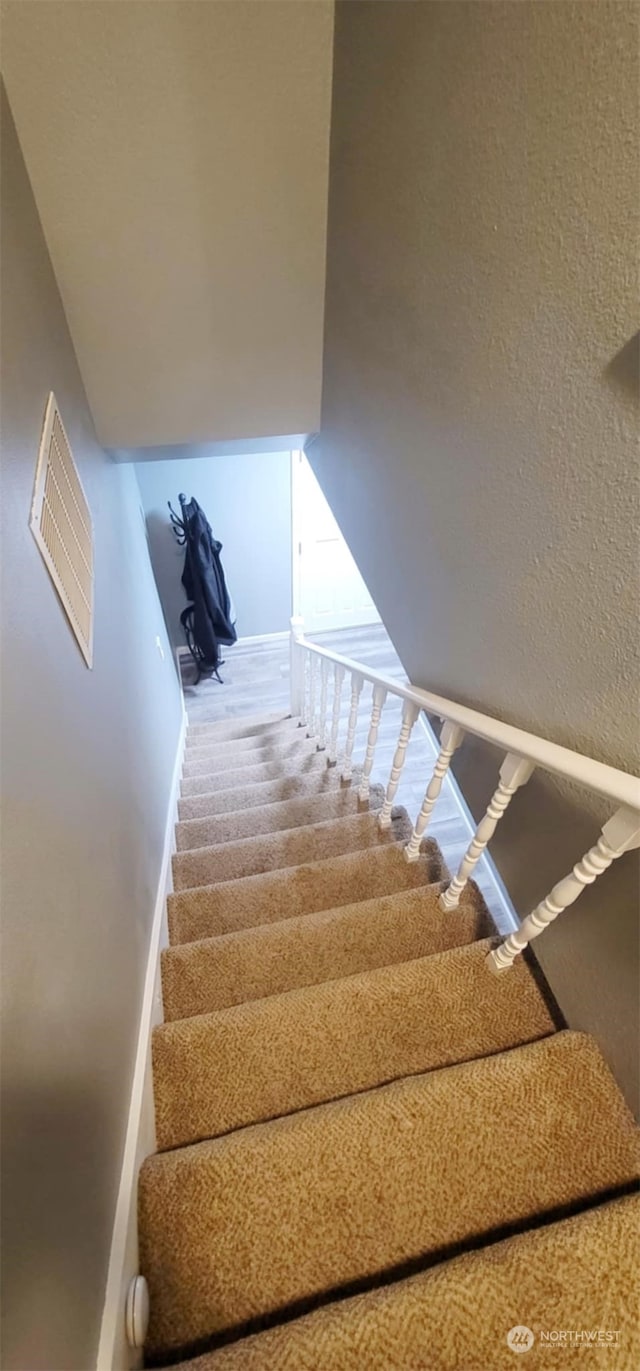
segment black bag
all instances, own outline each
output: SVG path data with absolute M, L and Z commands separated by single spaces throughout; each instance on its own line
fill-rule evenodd
M 196 501 L 179 494 L 182 518 L 177 517 L 169 501 L 170 518 L 178 542 L 185 547 L 185 563 L 182 576 L 182 582 L 190 603 L 180 616 L 188 646 L 197 668 L 196 685 L 203 675 L 214 675 L 221 681 L 218 669 L 223 663 L 220 653 L 220 643 L 233 644 L 238 637 L 232 619 L 231 603 L 220 558 L 222 544 L 216 540 L 204 513 Z

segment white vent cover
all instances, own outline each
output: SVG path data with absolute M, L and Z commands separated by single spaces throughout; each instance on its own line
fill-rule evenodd
M 93 565 L 93 532 L 90 512 L 53 393 L 48 398 L 38 459 L 30 521 L 30 527 L 88 666 L 92 667 L 94 574 Z

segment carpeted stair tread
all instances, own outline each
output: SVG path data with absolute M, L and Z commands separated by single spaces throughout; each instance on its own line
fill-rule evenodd
M 333 1301 L 309 1314 L 174 1367 L 174 1371 L 511 1371 L 520 1362 L 532 1371 L 568 1371 L 583 1364 L 598 1371 L 635 1371 L 640 1364 L 640 1324 L 632 1292 L 637 1286 L 640 1198 L 633 1194 L 459 1256 L 412 1277 L 386 1284 L 346 1300 Z M 617 1334 L 615 1344 L 540 1342 L 540 1331 L 601 1330 Z M 507 1344 L 507 1332 L 520 1324 L 535 1332 L 535 1345 L 518 1359 Z
M 244 765 L 224 770 L 214 770 L 187 776 L 182 780 L 181 791 L 183 796 L 212 792 L 219 789 L 228 788 L 279 779 L 289 774 L 305 776 L 328 769 L 326 752 L 311 751 L 311 745 L 307 742 L 307 750 L 288 759 Z
M 372 898 L 402 889 L 413 889 L 445 878 L 447 874 L 438 845 L 430 838 L 422 842 L 421 856 L 415 864 L 405 862 L 402 846 L 397 844 L 380 845 L 363 852 L 353 852 L 307 864 L 174 893 L 167 900 L 170 944 L 192 941 L 262 924 Z
M 357 791 L 350 787 L 335 789 L 324 794 L 296 797 L 247 810 L 230 811 L 224 814 L 179 822 L 176 826 L 176 845 L 179 852 L 264 834 L 281 832 L 290 829 L 360 812 L 367 808 L 376 809 L 382 804 L 384 792 L 381 786 L 372 786 L 368 805 L 359 803 Z
M 454 914 L 440 910 L 437 901 L 446 884 L 438 883 L 351 904 L 165 949 L 162 954 L 162 979 L 165 1022 L 203 1014 L 246 1002 L 444 951 L 495 934 L 495 929 L 478 888 L 470 881 Z
M 283 769 L 295 759 L 318 753 L 316 741 L 305 737 L 301 730 L 299 735 L 284 742 L 273 742 L 257 748 L 223 751 L 217 747 L 198 748 L 189 752 L 185 757 L 183 767 L 183 779 L 199 775 L 216 774 L 245 767 L 277 763 Z M 324 757 L 326 763 L 326 751 Z
M 187 741 L 202 737 L 227 738 L 233 739 L 257 736 L 261 734 L 268 734 L 298 726 L 299 720 L 288 713 L 260 714 L 253 716 L 243 715 L 214 722 L 190 723 L 188 728 Z
M 406 1080 L 209 1141 L 147 1158 L 139 1175 L 139 1227 L 141 1270 L 149 1282 L 151 1317 L 146 1351 L 153 1359 L 169 1355 L 222 1331 L 380 1275 L 411 1261 L 433 1259 L 448 1248 L 487 1237 L 506 1225 L 524 1225 L 534 1217 L 632 1183 L 637 1173 L 637 1137 L 632 1118 L 594 1042 L 581 1034 L 562 1031 L 531 1045 Z
M 245 757 L 273 747 L 278 747 L 303 740 L 307 732 L 296 725 L 282 728 L 273 733 L 251 735 L 245 738 L 240 738 L 197 736 L 191 740 L 187 738 L 185 750 L 185 760 L 191 760 L 206 751 L 211 752 L 215 750 L 218 755 L 237 755 Z
M 374 847 L 395 842 L 408 842 L 413 826 L 405 809 L 397 808 L 392 811 L 390 827 L 381 832 L 376 814 L 367 812 L 357 813 L 271 834 L 255 836 L 175 854 L 172 861 L 174 891 L 179 891 L 216 882 L 225 882 L 256 874 L 295 866 L 357 851 L 362 852 Z
M 178 803 L 178 815 L 180 820 L 215 816 L 245 809 L 252 809 L 294 798 L 322 795 L 349 788 L 342 780 L 337 767 L 326 767 L 307 776 L 294 773 L 274 780 L 232 787 L 214 792 L 208 792 L 181 798 Z
M 486 968 L 486 957 L 492 946 L 490 939 L 466 947 L 332 981 L 158 1027 L 153 1033 L 153 1068 L 157 1141 L 160 1149 L 179 1147 L 385 1084 L 390 1081 L 508 1049 L 555 1032 L 556 1024 L 527 964 L 521 958 L 512 974 L 495 979 Z

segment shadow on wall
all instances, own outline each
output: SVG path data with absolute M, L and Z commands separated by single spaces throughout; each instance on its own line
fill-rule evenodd
M 605 369 L 604 375 L 613 387 L 630 398 L 636 407 L 640 404 L 640 329 L 628 341 L 614 356 Z
M 146 516 L 146 525 L 150 557 L 169 637 L 174 647 L 183 645 L 186 641 L 180 620 L 180 615 L 188 602 L 181 579 L 184 565 L 185 549 L 177 543 L 167 512 L 166 518 L 157 510 L 152 510 Z

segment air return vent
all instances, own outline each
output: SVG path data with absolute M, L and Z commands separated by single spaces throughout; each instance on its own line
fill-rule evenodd
M 36 472 L 30 527 L 88 666 L 92 667 L 93 623 L 93 536 L 90 512 L 53 393 L 49 394 Z

